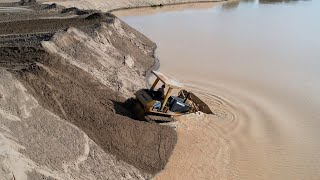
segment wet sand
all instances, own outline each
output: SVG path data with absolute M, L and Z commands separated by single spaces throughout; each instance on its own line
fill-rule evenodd
M 201 10 L 197 9 L 186 9 L 168 12 L 159 10 L 153 14 L 141 14 L 141 11 L 121 18 L 126 22 L 155 41 L 158 46 L 157 54 L 160 59 L 160 71 L 164 72 L 185 82 L 189 88 L 200 95 L 210 106 L 216 114 L 212 115 L 192 115 L 180 118 L 177 124 L 178 142 L 166 168 L 154 179 L 310 179 L 320 179 L 320 158 L 319 127 L 320 85 L 318 81 L 319 73 L 319 55 L 320 40 L 318 34 L 320 27 L 317 22 L 319 2 L 312 1 L 267 3 L 262 4 L 255 3 L 235 3 Z
M 0 7 L 0 13 L 3 12 L 15 12 L 28 11 L 32 11 L 30 9 L 17 7 Z

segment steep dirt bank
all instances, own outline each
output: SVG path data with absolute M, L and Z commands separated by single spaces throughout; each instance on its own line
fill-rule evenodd
M 189 3 L 193 2 L 197 3 L 202 2 L 216 2 L 227 1 L 225 0 L 133 0 L 129 1 L 123 0 L 97 0 L 93 1 L 87 0 L 62 0 L 64 1 L 58 0 L 39 0 L 39 2 L 46 3 L 56 3 L 63 6 L 68 7 L 76 7 L 82 9 L 97 9 L 105 12 L 120 9 L 132 8 L 141 7 L 160 6 L 165 5 L 176 4 Z
M 143 179 L 147 174 L 142 173 L 134 167 L 120 160 L 115 156 L 105 152 L 105 150 L 99 146 L 84 133 L 81 129 L 42 107 L 35 98 L 31 96 L 21 83 L 7 71 L 0 67 L 0 91 L 1 95 L 0 104 L 0 144 L 1 142 L 0 164 L 1 168 L 0 173 L 0 179 L 6 180 L 19 179 L 105 179 L 106 176 L 112 179 Z
M 0 123 L 1 143 L 6 149 L 0 152 L 2 169 L 0 176 L 6 179 L 27 177 L 34 179 L 49 177 L 56 179 L 103 179 L 107 177 L 113 179 L 136 179 L 147 178 L 163 169 L 170 156 L 176 142 L 176 133 L 172 128 L 138 121 L 131 119 L 131 113 L 123 105 L 126 98 L 131 96 L 134 91 L 145 86 L 145 72 L 154 65 L 153 55 L 156 45 L 141 34 L 131 28 L 111 14 L 89 13 L 77 15 L 77 9 L 71 9 L 67 15 L 61 15 L 61 11 L 51 12 L 52 16 L 44 18 L 40 15 L 23 12 L 23 15 L 8 13 L 5 21 L 0 22 L 0 69 L 1 73 L 0 90 Z M 27 17 L 27 21 L 23 20 L 23 16 Z

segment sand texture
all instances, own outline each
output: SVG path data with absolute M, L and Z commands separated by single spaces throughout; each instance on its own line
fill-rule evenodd
M 177 140 L 176 132 L 168 126 L 164 126 L 139 121 L 132 119 L 131 111 L 126 108 L 125 100 L 137 90 L 146 86 L 145 76 L 147 72 L 154 64 L 154 52 L 156 45 L 147 38 L 133 29 L 111 14 L 102 14 L 91 11 L 86 12 L 75 9 L 53 9 L 48 10 L 46 5 L 42 6 L 36 5 L 32 11 L 25 11 L 18 13 L 7 13 L 0 22 L 0 138 L 1 147 L 0 156 L 1 166 L 0 175 L 1 179 L 134 179 L 148 179 L 165 167 Z M 48 11 L 52 14 L 43 17 Z

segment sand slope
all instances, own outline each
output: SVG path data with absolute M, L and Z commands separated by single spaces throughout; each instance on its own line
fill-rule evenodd
M 0 101 L 1 137 L 0 141 L 1 145 L 1 167 L 0 175 L 1 179 L 25 179 L 28 177 L 32 179 L 40 179 L 40 177 L 51 177 L 55 179 L 68 179 L 72 178 L 81 179 L 102 179 L 106 177 L 113 179 L 118 179 L 143 178 L 139 170 L 128 164 L 118 160 L 115 156 L 107 154 L 81 130 L 74 125 L 64 120 L 40 106 L 36 100 L 29 94 L 22 84 L 7 71 L 0 68 L 1 80 L 0 91 L 2 95 Z M 123 171 L 123 174 L 118 173 Z
M 18 15 L 9 13 L 5 18 L 7 22 L 2 22 L 0 26 L 0 70 L 1 74 L 0 89 L 0 131 L 2 148 L 0 152 L 1 167 L 0 176 L 4 179 L 40 179 L 44 178 L 57 179 L 147 179 L 164 168 L 170 156 L 176 142 L 176 132 L 170 127 L 138 121 L 131 118 L 132 114 L 125 106 L 125 100 L 132 95 L 134 91 L 145 86 L 145 76 L 149 68 L 153 66 L 155 44 L 141 34 L 131 28 L 110 14 L 102 14 L 91 12 L 69 18 L 40 18 L 41 14 L 32 14 L 28 11 Z M 53 11 L 54 17 L 70 16 L 73 11 L 64 15 L 59 11 Z M 29 20 L 24 22 L 23 15 Z

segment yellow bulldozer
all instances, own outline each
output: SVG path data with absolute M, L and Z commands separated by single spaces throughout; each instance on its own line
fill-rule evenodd
M 208 114 L 212 114 L 212 112 L 208 106 L 201 100 L 195 95 L 191 92 L 186 91 L 183 87 L 183 84 L 161 73 L 156 71 L 152 71 L 156 78 L 150 89 L 141 89 L 135 93 L 135 101 L 133 106 L 133 111 L 136 117 L 141 120 L 145 120 L 151 122 L 166 122 L 175 121 L 174 117 L 194 112 L 201 111 Z M 160 82 L 162 85 L 158 90 L 154 90 Z

